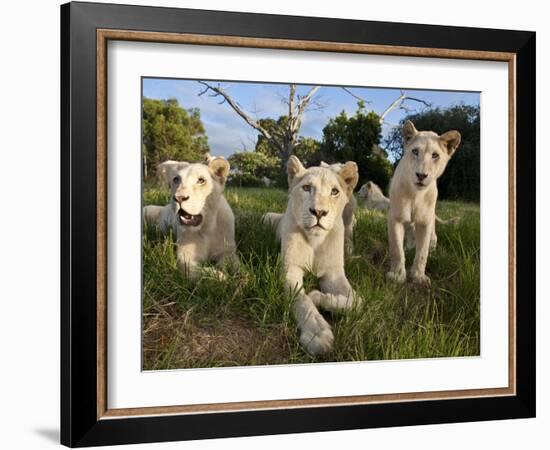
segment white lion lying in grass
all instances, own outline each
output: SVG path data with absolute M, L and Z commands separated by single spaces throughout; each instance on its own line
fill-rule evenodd
M 371 181 L 369 181 L 363 185 L 362 185 L 358 193 L 359 197 L 363 200 L 367 208 L 376 210 L 385 211 L 389 209 L 390 203 L 389 198 L 385 197 L 382 191 L 378 185 Z
M 358 180 L 357 165 L 353 162 L 346 162 L 338 172 L 324 167 L 311 167 L 306 170 L 297 157 L 291 156 L 288 162 L 287 169 L 289 184 L 289 198 L 285 214 L 268 213 L 264 216 L 266 221 L 277 227 L 277 234 L 281 241 L 281 246 L 285 286 L 296 294 L 293 308 L 300 332 L 300 344 L 311 354 L 317 355 L 331 350 L 334 337 L 330 326 L 317 309 L 319 307 L 329 310 L 348 309 L 361 300 L 355 294 L 344 272 L 344 226 L 342 213 L 349 200 L 348 193 L 354 189 Z M 303 289 L 303 278 L 306 270 L 312 270 L 319 279 L 320 290 L 314 290 L 306 294 Z
M 226 179 L 229 172 L 229 164 L 224 158 L 208 158 L 208 164 L 167 161 L 158 166 L 159 175 L 171 188 L 171 202 L 164 206 L 149 205 L 143 208 L 144 221 L 158 226 L 163 233 L 172 229 L 176 237 L 178 267 L 193 280 L 199 276 L 199 264 L 211 260 L 221 265 L 228 263 L 233 265 L 237 263 L 235 236 L 235 221 L 233 213 L 223 194 Z M 220 278 L 224 278 L 223 272 L 210 267 L 207 271 Z

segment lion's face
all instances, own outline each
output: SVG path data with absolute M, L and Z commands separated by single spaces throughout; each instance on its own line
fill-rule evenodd
M 358 179 L 357 165 L 353 162 L 347 162 L 337 173 L 330 168 L 318 167 L 304 168 L 296 156 L 290 156 L 288 163 L 288 174 L 290 193 L 289 208 L 294 220 L 306 235 L 320 237 L 326 235 L 334 226 L 337 220 L 342 221 L 342 212 L 348 201 L 347 191 L 353 191 Z
M 225 181 L 229 172 L 229 163 L 221 158 L 214 158 L 208 164 L 167 161 L 159 165 L 158 169 L 160 174 L 170 187 L 172 196 L 172 203 L 180 226 L 198 228 L 203 224 L 203 219 L 209 204 L 214 199 L 219 198 L 224 189 Z
M 402 132 L 404 147 L 404 154 L 402 160 L 405 171 L 405 178 L 416 190 L 423 190 L 443 174 L 448 162 L 460 144 L 461 136 L 457 130 L 449 131 L 440 136 L 433 132 L 429 131 L 417 131 L 412 122 L 408 121 L 404 124 Z

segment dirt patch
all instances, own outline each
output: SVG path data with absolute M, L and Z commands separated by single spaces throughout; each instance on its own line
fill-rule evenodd
M 280 364 L 288 361 L 291 353 L 289 331 L 284 325 L 275 325 L 267 327 L 259 327 L 251 322 L 237 318 L 220 317 L 203 320 L 193 319 L 188 313 L 176 320 L 171 314 L 158 314 L 145 317 L 143 339 L 143 370 L 251 365 Z

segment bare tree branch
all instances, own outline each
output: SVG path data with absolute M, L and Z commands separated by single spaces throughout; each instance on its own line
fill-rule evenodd
M 320 86 L 314 86 L 305 96 L 301 97 L 299 97 L 298 110 L 296 116 L 299 117 L 302 115 L 311 99 L 320 88 Z
M 402 109 L 409 112 L 413 110 L 404 105 L 406 101 L 413 101 L 421 103 L 428 107 L 432 107 L 432 104 L 424 100 L 414 97 L 408 96 L 402 91 L 400 96 L 389 105 L 380 116 L 379 122 L 381 124 L 385 121 L 385 117 L 392 111 L 396 109 Z
M 290 121 L 294 116 L 295 101 L 295 97 L 296 85 L 292 84 L 289 86 L 288 107 L 289 112 L 288 115 Z
M 320 89 L 320 86 L 313 86 L 305 96 L 298 96 L 298 104 L 295 112 L 293 112 L 292 116 L 289 116 L 289 132 L 291 140 L 295 140 L 301 125 L 301 119 L 303 114 L 315 93 Z M 291 84 L 291 89 L 289 95 L 289 106 L 290 104 L 294 105 L 295 86 Z M 289 109 L 290 112 L 290 106 Z
M 365 99 L 352 92 L 351 90 L 345 87 L 342 87 L 343 90 L 358 100 L 364 102 L 365 104 L 369 104 L 373 102 Z
M 221 86 L 215 87 L 203 81 L 197 81 L 206 88 L 198 94 L 200 96 L 212 90 L 211 97 L 216 97 L 221 96 L 223 99 L 220 104 L 227 102 L 232 109 L 247 123 L 262 134 L 269 142 L 281 151 L 283 151 L 283 147 L 271 134 L 268 130 L 262 127 L 260 123 L 245 112 L 242 108 Z
M 293 139 L 295 126 L 295 102 L 296 84 L 289 84 L 288 108 L 288 121 L 287 138 L 285 141 L 287 145 L 295 140 Z

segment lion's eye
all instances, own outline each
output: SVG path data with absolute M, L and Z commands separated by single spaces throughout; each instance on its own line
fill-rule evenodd
M 432 159 L 435 160 L 439 159 L 439 153 L 435 152 L 433 153 L 432 154 Z
M 337 196 L 338 195 L 340 191 L 336 188 L 333 188 L 331 191 L 331 195 L 333 196 Z
M 306 184 L 302 186 L 302 189 L 306 192 L 310 192 L 311 188 L 311 185 Z
M 412 149 L 412 153 L 414 156 L 418 156 L 419 152 L 417 148 L 413 148 L 415 149 Z
M 199 177 L 197 181 L 197 184 L 202 185 L 204 185 L 206 181 L 205 178 L 201 177 Z
M 175 176 L 172 180 L 173 183 L 175 184 L 179 183 L 180 179 L 180 177 L 179 176 Z

